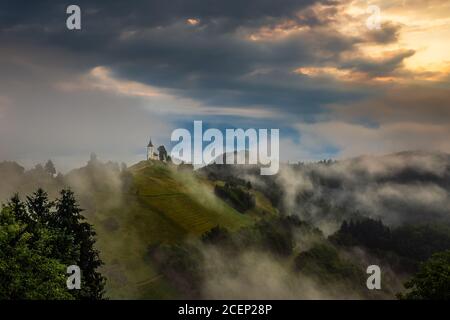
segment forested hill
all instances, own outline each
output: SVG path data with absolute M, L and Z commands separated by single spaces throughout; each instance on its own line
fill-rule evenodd
M 181 242 L 189 238 L 196 238 L 218 225 L 234 230 L 253 223 L 262 217 L 278 214 L 266 198 L 259 192 L 246 188 L 241 192 L 253 200 L 252 204 L 244 208 L 225 198 L 217 196 L 214 188 L 217 184 L 197 176 L 190 168 L 180 168 L 174 165 L 157 161 L 143 161 L 129 168 L 113 163 L 103 163 L 95 159 L 88 162 L 86 166 L 72 171 L 65 175 L 57 175 L 47 170 L 45 165 L 26 171 L 17 164 L 12 162 L 0 163 L 0 175 L 2 179 L 0 195 L 4 202 L 17 191 L 23 198 L 40 187 L 48 192 L 50 199 L 54 199 L 62 188 L 70 187 L 74 192 L 89 222 L 93 224 L 97 233 L 97 245 L 105 265 L 102 270 L 108 279 L 106 288 L 108 296 L 122 298 L 164 297 L 170 290 L 164 280 L 146 259 L 146 252 L 150 247 L 161 243 L 171 244 Z
M 40 187 L 47 191 L 51 200 L 56 199 L 61 190 L 68 187 L 73 191 L 84 215 L 97 233 L 96 246 L 104 263 L 100 270 L 106 278 L 106 296 L 112 298 L 230 298 L 289 298 L 341 299 L 346 298 L 396 298 L 398 293 L 405 293 L 404 283 L 409 279 L 410 294 L 401 297 L 443 297 L 450 279 L 440 271 L 450 266 L 450 223 L 450 160 L 449 155 L 407 152 L 380 157 L 361 157 L 337 162 L 329 160 L 313 163 L 282 166 L 276 176 L 260 176 L 258 168 L 251 167 L 211 165 L 195 172 L 190 165 L 177 166 L 159 161 L 143 161 L 130 167 L 110 162 L 104 163 L 93 157 L 85 166 L 63 175 L 58 173 L 51 161 L 27 171 L 15 162 L 0 162 L 0 198 L 4 203 L 17 191 L 22 199 Z M 367 291 L 365 269 L 371 264 L 380 265 L 383 271 L 383 290 Z M 431 285 L 422 279 L 439 279 L 440 291 L 431 293 L 421 290 Z

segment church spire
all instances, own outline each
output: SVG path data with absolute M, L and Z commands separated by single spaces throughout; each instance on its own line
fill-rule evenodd
M 154 159 L 155 159 L 154 148 L 154 146 L 152 142 L 151 137 L 147 146 L 147 160 Z

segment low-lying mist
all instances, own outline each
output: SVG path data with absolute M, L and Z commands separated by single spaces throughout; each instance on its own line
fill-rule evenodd
M 63 187 L 70 187 L 75 193 L 86 216 L 100 232 L 98 242 L 104 256 L 109 256 L 104 270 L 113 281 L 109 288 L 113 297 L 132 297 L 145 298 L 178 297 L 218 299 L 340 299 L 395 298 L 395 294 L 404 290 L 403 284 L 419 261 L 407 249 L 396 247 L 399 239 L 393 237 L 387 247 L 368 246 L 364 241 L 348 244 L 342 230 L 342 222 L 367 218 L 379 220 L 392 231 L 402 227 L 429 224 L 450 223 L 450 155 L 438 153 L 406 152 L 378 157 L 365 156 L 353 159 L 281 166 L 276 176 L 259 176 L 259 170 L 237 166 L 207 166 L 195 172 L 179 172 L 171 167 L 168 176 L 181 192 L 204 208 L 213 211 L 220 216 L 228 210 L 230 205 L 215 195 L 213 186 L 217 183 L 237 179 L 251 184 L 252 192 L 261 192 L 279 213 L 278 217 L 267 215 L 252 217 L 255 223 L 238 230 L 225 230 L 220 226 L 200 236 L 173 234 L 173 241 L 158 240 L 157 236 L 148 233 L 159 229 L 158 220 L 170 224 L 170 212 L 163 212 L 161 199 L 158 210 L 149 222 L 138 213 L 142 206 L 151 205 L 151 198 L 141 202 L 139 191 L 134 188 L 133 175 L 129 169 L 114 163 L 103 163 L 92 157 L 85 167 L 73 170 L 65 175 L 49 172 L 43 164 L 27 171 L 14 162 L 0 162 L 0 202 L 5 203 L 16 191 L 23 197 L 40 187 L 47 191 L 52 200 Z M 367 290 L 365 282 L 367 278 L 366 267 L 373 264 L 380 265 L 383 271 L 383 289 L 377 292 Z M 158 287 L 144 292 L 134 285 L 142 278 L 157 279 Z M 422 237 L 413 238 L 411 234 L 427 234 L 423 231 L 404 229 L 395 234 L 410 237 L 420 245 Z M 439 238 L 436 247 L 445 248 L 448 238 Z M 171 237 L 172 228 L 162 232 L 166 240 Z M 177 293 L 172 296 L 164 291 L 167 287 Z M 423 257 L 430 256 L 427 250 Z M 134 201 L 130 209 L 130 198 Z
M 280 174 L 266 186 L 282 189 L 276 202 L 288 214 L 296 214 L 301 218 L 322 227 L 323 231 L 328 234 L 336 230 L 342 221 L 356 216 L 362 216 L 380 219 L 386 224 L 394 226 L 410 223 L 441 221 L 450 222 L 450 156 L 446 154 L 435 154 L 416 152 L 407 152 L 391 155 L 376 157 L 367 156 L 335 162 L 331 161 L 324 161 L 320 163 L 285 166 L 280 170 Z

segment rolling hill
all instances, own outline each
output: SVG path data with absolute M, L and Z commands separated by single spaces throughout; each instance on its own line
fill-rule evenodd
M 321 297 L 330 297 L 320 282 L 325 273 L 332 271 L 334 279 L 340 284 L 341 271 L 346 271 L 350 265 L 344 264 L 344 268 L 318 269 L 316 265 L 327 265 L 328 255 L 333 255 L 338 266 L 345 262 L 351 262 L 364 270 L 367 259 L 389 265 L 394 271 L 389 276 L 394 279 L 382 294 L 383 298 L 392 298 L 402 290 L 401 282 L 414 272 L 412 265 L 417 265 L 429 257 L 431 253 L 448 249 L 448 229 L 435 231 L 436 224 L 448 224 L 449 155 L 409 152 L 378 157 L 363 157 L 346 160 L 282 166 L 279 176 L 263 177 L 252 167 L 210 165 L 194 172 L 189 168 L 151 160 L 140 162 L 128 168 L 111 162 L 104 163 L 92 158 L 84 167 L 54 176 L 39 167 L 26 171 L 14 162 L 0 162 L 0 199 L 2 203 L 16 191 L 23 197 L 41 187 L 48 192 L 50 199 L 55 199 L 62 188 L 69 187 L 74 191 L 85 216 L 94 227 L 97 234 L 96 246 L 104 263 L 100 271 L 107 277 L 106 297 L 117 299 L 167 299 L 191 297 L 198 293 L 184 289 L 203 289 L 202 297 L 215 298 L 239 296 L 243 293 L 254 292 L 253 298 L 272 291 L 256 289 L 269 277 L 286 275 L 289 281 L 281 277 L 275 281 L 283 293 L 294 284 L 295 290 L 288 296 L 311 297 L 302 288 L 304 276 L 320 287 Z M 365 238 L 378 239 L 377 228 L 365 228 L 364 219 L 376 226 L 385 223 L 393 236 L 390 242 L 367 242 Z M 360 280 L 350 277 L 350 292 L 338 293 L 351 297 L 361 294 Z M 210 244 L 203 246 L 200 258 L 194 246 L 207 231 Z M 352 220 L 364 222 L 349 231 L 342 222 Z M 228 285 L 234 284 L 227 292 L 222 290 L 225 279 Z M 425 254 L 418 256 L 415 251 L 421 246 Z M 329 247 L 317 247 L 317 242 L 325 244 Z M 309 231 L 318 228 L 319 236 Z M 248 283 L 247 278 L 255 279 L 255 283 Z M 361 295 L 372 299 L 377 295 Z M 267 268 L 256 273 L 256 268 Z M 199 276 L 203 276 L 202 282 L 197 281 Z M 158 253 L 167 254 L 161 258 Z
M 111 166 L 100 164 L 90 165 L 70 172 L 66 177 L 66 183 L 72 187 L 79 196 L 81 204 L 86 210 L 86 215 L 97 231 L 97 246 L 105 264 L 102 271 L 107 278 L 107 296 L 114 298 L 170 298 L 177 297 L 177 293 L 164 278 L 155 271 L 151 263 L 145 256 L 152 245 L 163 243 L 171 244 L 197 237 L 218 225 L 231 230 L 236 230 L 257 221 L 261 215 L 273 214 L 277 212 L 263 195 L 255 191 L 256 207 L 243 214 L 237 211 L 214 194 L 214 184 L 190 171 L 178 171 L 176 167 L 157 161 L 142 161 L 127 169 L 125 175 Z

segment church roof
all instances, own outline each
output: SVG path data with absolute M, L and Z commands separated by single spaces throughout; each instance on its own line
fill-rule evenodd
M 147 147 L 153 147 L 153 145 L 151 139 L 150 140 Z

